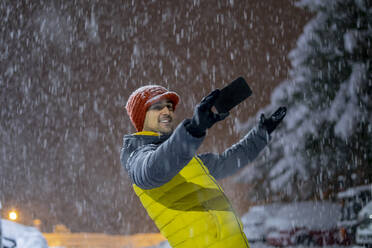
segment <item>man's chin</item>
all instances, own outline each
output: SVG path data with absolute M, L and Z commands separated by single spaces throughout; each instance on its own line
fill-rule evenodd
M 160 123 L 160 125 L 158 127 L 160 133 L 163 134 L 171 134 L 174 130 L 173 125 L 170 123 L 166 124 Z
M 162 128 L 160 131 L 160 133 L 164 135 L 168 135 L 172 133 L 174 130 L 173 128 Z

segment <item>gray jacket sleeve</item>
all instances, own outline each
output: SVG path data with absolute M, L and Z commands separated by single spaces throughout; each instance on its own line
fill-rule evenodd
M 184 121 L 175 130 L 173 133 L 166 141 L 159 145 L 150 144 L 141 146 L 132 152 L 129 157 L 127 163 L 128 164 L 127 169 L 134 183 L 141 188 L 146 189 L 156 188 L 170 181 L 174 176 L 178 174 L 181 169 L 188 164 L 191 159 L 195 156 L 197 150 L 203 141 L 204 140 L 204 136 L 200 138 L 196 138 L 187 132 L 184 126 Z
M 238 170 L 254 160 L 258 155 L 262 149 L 266 146 L 270 138 L 268 132 L 264 129 L 257 126 L 251 130 L 248 134 L 237 143 L 225 150 L 222 154 L 208 153 L 198 155 L 213 177 L 214 176 L 216 179 L 220 179 L 229 176 L 233 174 Z

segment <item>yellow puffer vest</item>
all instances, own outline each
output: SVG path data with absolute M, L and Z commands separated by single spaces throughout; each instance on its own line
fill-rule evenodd
M 140 188 L 134 184 L 133 187 L 135 192 L 150 216 L 163 235 L 167 238 L 170 244 L 174 248 L 250 248 L 247 239 L 242 229 L 242 225 L 238 217 L 234 212 L 229 201 L 220 186 L 210 174 L 207 168 L 198 157 L 194 157 L 171 181 L 157 188 L 146 190 Z M 141 135 L 147 134 L 154 135 L 147 132 L 140 132 Z

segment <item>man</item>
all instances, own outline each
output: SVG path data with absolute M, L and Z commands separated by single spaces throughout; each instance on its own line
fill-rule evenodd
M 133 182 L 133 188 L 146 210 L 161 232 L 168 240 L 172 247 L 183 248 L 230 248 L 250 247 L 243 232 L 242 225 L 225 194 L 216 180 L 232 174 L 256 158 L 260 151 L 266 146 L 270 134 L 284 117 L 285 113 L 281 115 L 275 114 L 267 120 L 262 114 L 259 125 L 250 132 L 241 140 L 221 154 L 206 153 L 197 155 L 197 150 L 205 138 L 207 130 L 217 122 L 227 117 L 228 113 L 219 114 L 212 111 L 212 107 L 219 94 L 220 90 L 215 90 L 205 97 L 195 109 L 193 117 L 182 122 L 174 129 L 174 112 L 179 101 L 179 97 L 175 92 L 171 92 L 161 86 L 152 85 L 139 88 L 131 94 L 126 105 L 126 109 L 131 121 L 138 132 L 131 135 L 125 135 L 121 155 L 121 161 Z

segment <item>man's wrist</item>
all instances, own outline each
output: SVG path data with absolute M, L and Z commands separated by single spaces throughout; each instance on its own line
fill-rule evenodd
M 192 120 L 188 119 L 185 120 L 184 125 L 188 133 L 192 135 L 193 137 L 200 138 L 204 136 L 205 136 L 206 132 L 205 130 L 201 130 L 200 128 L 193 124 Z

